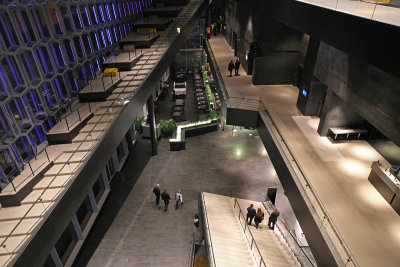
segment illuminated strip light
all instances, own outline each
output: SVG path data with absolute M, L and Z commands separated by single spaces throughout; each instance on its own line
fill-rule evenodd
M 96 58 L 97 70 L 100 71 L 100 67 L 98 58 Z
M 127 24 L 129 32 L 131 31 L 130 24 L 130 23 Z
M 76 10 L 78 18 L 79 23 L 81 28 L 83 28 L 83 24 L 82 23 L 79 15 L 78 8 L 76 8 Z
M 122 40 L 123 36 L 122 38 L 122 33 L 120 25 L 118 25 L 118 28 L 120 33 L 120 37 Z
M 102 49 L 101 48 L 99 45 L 97 34 L 95 31 L 94 33 L 97 45 L 98 50 Z
M 132 15 L 135 15 L 134 6 L 133 1 L 131 1 L 132 13 Z
M 117 3 L 119 15 L 120 19 L 122 16 L 121 8 L 119 3 Z
M 113 2 L 111 5 L 113 10 L 114 16 L 115 21 L 117 18 L 115 9 L 114 4 Z
M 88 84 L 86 78 L 85 73 L 84 75 L 83 67 L 81 70 L 85 83 L 86 86 Z
M 37 135 L 39 138 L 41 144 L 43 142 L 47 139 L 44 138 L 43 140 L 43 135 L 41 134 L 39 130 L 39 126 L 36 126 L 35 129 Z
M 111 21 L 111 17 L 108 5 L 109 4 L 105 4 L 106 16 L 107 14 L 108 21 Z
M 3 105 L 4 108 L 11 123 L 14 128 L 15 126 L 11 117 L 6 106 L 7 105 Z
M 91 25 L 91 24 L 88 11 L 86 6 L 85 5 L 85 9 L 86 15 L 85 13 L 88 22 L 90 27 Z
M 86 35 L 87 39 L 90 52 L 91 55 L 93 53 L 92 48 L 90 44 L 90 42 L 89 35 Z
M 54 12 L 55 12 L 58 23 L 61 33 L 63 33 L 62 29 L 58 16 L 56 9 Z
M 64 65 L 64 68 L 66 66 L 66 62 L 63 55 L 61 48 L 61 46 L 62 45 L 58 44 L 59 49 L 61 54 Z
M 103 23 L 105 22 L 104 15 L 103 14 L 103 10 L 101 4 L 99 6 L 100 13 Z
M 115 27 L 112 27 L 113 33 L 115 38 L 115 42 L 119 41 L 118 40 L 116 32 Z
M 98 23 L 97 14 L 96 13 L 94 5 L 93 4 L 92 8 L 94 15 L 96 23 L 97 25 Z
M 4 85 L 5 85 L 8 91 L 10 91 L 8 84 L 6 83 L 6 79 L 4 75 L 3 69 L 0 67 L 0 75 Z
M 123 1 L 122 5 L 125 18 L 127 16 L 126 13 L 125 7 L 125 3 Z
M 84 52 L 82 43 L 80 38 L 79 37 L 79 42 L 81 50 L 83 57 L 84 58 L 85 57 L 85 53 Z
M 126 4 L 128 12 L 128 16 L 131 16 L 130 6 L 128 1 L 127 0 Z
M 139 13 L 137 3 L 135 0 L 136 10 L 136 14 L 138 14 Z
M 71 52 L 73 56 L 74 60 L 74 62 L 76 62 L 76 58 L 74 54 L 71 42 L 69 40 L 70 49 L 71 47 Z
M 12 151 L 13 149 L 14 154 L 16 157 L 19 163 L 21 163 L 21 161 L 19 157 L 14 148 L 14 145 L 11 145 Z
M 74 81 L 76 88 L 76 90 L 80 90 L 79 89 L 76 79 L 74 77 Z
M 92 79 L 94 79 L 94 75 L 93 68 L 91 63 L 89 63 L 90 71 L 91 71 Z
M 111 45 L 112 43 L 113 45 L 113 42 L 111 38 L 110 32 L 108 28 L 106 28 L 106 31 L 108 39 Z
M 36 111 L 40 111 L 40 110 L 35 100 L 35 98 L 33 94 L 33 91 L 31 90 L 30 89 L 29 93 L 32 99 L 32 101 L 36 110 Z
M 39 48 L 39 52 L 41 56 L 41 58 L 43 62 L 43 66 L 46 72 L 50 72 L 48 70 L 48 68 L 44 60 L 44 58 L 40 49 Z M 32 51 L 34 56 L 36 60 L 36 62 L 39 62 L 38 58 L 35 52 L 36 51 Z
M 100 30 L 100 32 L 102 39 L 104 47 L 106 47 L 107 46 L 104 35 L 103 30 Z

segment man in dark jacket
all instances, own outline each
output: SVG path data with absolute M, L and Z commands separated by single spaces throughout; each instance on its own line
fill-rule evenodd
M 247 208 L 248 213 L 247 211 L 247 215 L 246 222 L 249 224 L 247 225 L 251 225 L 252 221 L 254 218 L 256 214 L 256 210 L 253 208 L 253 204 L 249 204 L 251 205 Z M 249 220 L 250 217 L 250 222 Z
M 156 184 L 156 185 L 153 190 L 154 195 L 155 193 L 156 199 L 156 205 L 159 205 L 159 202 L 161 193 L 160 188 L 160 184 Z
M 274 230 L 274 227 L 280 214 L 280 213 L 277 208 L 274 208 L 274 212 L 269 216 L 269 220 L 268 223 L 269 229 Z M 272 227 L 271 225 L 272 223 Z
M 166 192 L 166 190 L 165 188 L 161 196 L 161 197 L 165 204 L 165 207 L 164 211 L 167 211 L 169 203 L 170 198 L 171 200 L 169 193 Z
M 228 69 L 230 73 L 230 77 L 232 77 L 232 72 L 234 68 L 234 64 L 232 60 L 231 60 L 229 64 L 228 65 Z
M 239 71 L 240 63 L 239 59 L 237 58 L 235 63 L 234 66 L 235 72 L 235 76 L 239 76 L 238 71 Z

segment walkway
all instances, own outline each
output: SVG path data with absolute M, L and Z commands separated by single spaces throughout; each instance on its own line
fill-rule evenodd
M 198 212 L 199 192 L 204 191 L 222 195 L 230 195 L 262 202 L 265 198 L 267 187 L 278 187 L 277 202 L 283 215 L 291 212 L 289 205 L 272 165 L 256 131 L 242 130 L 233 135 L 228 126 L 224 131 L 212 132 L 204 135 L 187 138 L 185 150 L 177 152 L 169 151 L 169 142 L 165 139 L 161 140 L 158 147 L 158 156 L 149 157 L 151 149 L 149 140 L 139 139 L 134 151 L 128 159 L 120 176 L 113 179 L 109 196 L 91 232 L 88 237 L 74 266 L 124 266 L 152 267 L 157 266 L 187 266 L 189 260 L 190 244 L 195 228 L 193 224 L 194 214 Z M 184 204 L 182 208 L 175 211 L 172 200 L 168 213 L 154 205 L 153 185 L 160 182 L 162 188 L 166 187 L 172 198 L 177 188 L 182 188 Z
M 400 217 L 390 206 L 370 183 L 367 179 L 369 174 L 372 161 L 378 160 L 386 162 L 366 141 L 354 141 L 350 143 L 331 144 L 326 138 L 322 138 L 315 132 L 320 118 L 302 116 L 296 107 L 298 88 L 289 85 L 271 86 L 255 86 L 251 84 L 251 79 L 241 67 L 239 77 L 227 77 L 227 67 L 229 62 L 233 57 L 233 52 L 222 35 L 210 38 L 210 43 L 219 68 L 222 72 L 224 81 L 230 96 L 259 96 L 267 106 L 278 126 L 318 194 L 360 266 L 399 266 L 400 258 Z

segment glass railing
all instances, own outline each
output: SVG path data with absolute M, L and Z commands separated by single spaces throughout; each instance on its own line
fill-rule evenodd
M 203 220 L 205 225 L 204 224 L 204 228 L 206 232 L 206 237 L 208 245 L 207 247 L 209 259 L 209 263 L 208 261 L 210 267 L 216 267 L 214 251 L 213 252 L 213 247 L 209 225 L 207 211 L 204 198 L 204 194 L 202 192 L 201 194 L 201 198 L 203 210 L 204 217 L 205 219 Z
M 400 26 L 400 2 L 388 0 L 366 0 L 362 1 L 342 0 L 295 0 L 298 1 L 303 2 L 344 13 L 352 14 L 353 15 L 370 19 L 397 26 Z
M 18 222 L 12 229 L 8 235 L 1 240 L 0 245 L 0 254 L 2 254 L 2 262 L 3 266 L 7 266 L 12 265 L 27 246 L 60 200 L 61 200 L 67 191 L 68 186 L 59 190 L 62 191 L 48 202 L 44 202 L 44 197 L 50 188 L 50 186 L 55 180 L 64 170 L 68 170 L 68 173 L 72 173 L 70 179 L 75 179 L 99 145 L 106 135 L 102 134 L 95 141 L 89 133 L 73 151 L 69 151 L 70 155 L 65 163 L 58 164 L 61 166 L 49 183 L 38 196 L 35 196 L 35 200 L 31 202 L 30 206 L 18 220 Z M 168 29 L 163 32 L 157 41 L 147 52 L 153 51 L 149 57 L 135 67 L 141 66 L 135 69 L 139 71 L 147 65 L 155 66 L 160 60 L 178 34 L 176 30 L 177 25 L 181 26 L 186 25 L 188 21 L 193 15 L 195 11 L 203 1 L 190 1 L 174 20 Z M 86 141 L 90 143 L 90 148 L 84 147 L 85 151 L 89 150 L 89 155 L 85 157 L 79 165 L 74 167 L 70 164 L 71 158 L 77 155 Z M 130 97 L 121 102 L 121 96 L 126 98 L 126 93 L 122 92 L 109 104 L 109 107 L 123 107 L 122 113 L 124 109 L 128 106 L 129 100 L 133 98 L 135 94 L 130 94 Z M 32 213 L 37 220 L 30 227 L 27 231 L 25 236 L 15 232 L 28 217 Z M 94 114 L 100 118 L 93 124 L 94 128 L 105 121 L 101 120 L 109 115 L 108 109 L 97 109 Z M 112 124 L 116 120 L 118 116 L 116 116 L 111 119 L 107 118 L 106 122 Z M 148 77 L 147 75 L 138 85 L 139 89 L 143 83 Z M 47 157 L 46 162 L 50 161 L 45 149 L 42 154 Z M 157 55 L 157 62 L 150 56 Z M 109 130 L 109 127 L 103 131 Z M 136 74 L 139 76 L 143 74 Z
M 359 266 L 357 262 L 343 238 L 340 234 L 338 229 L 319 197 L 315 189 L 314 189 L 301 166 L 275 122 L 272 117 L 268 109 L 261 99 L 260 103 L 263 105 L 264 111 L 259 112 L 265 114 L 263 117 L 271 130 L 272 130 L 271 135 L 275 136 L 277 141 L 282 149 L 282 150 L 287 158 L 286 162 L 290 162 L 292 168 L 296 175 L 293 178 L 297 179 L 301 187 L 303 198 L 312 205 L 308 207 L 313 209 L 314 218 L 318 221 L 319 228 L 322 233 L 326 233 L 330 240 L 343 264 L 347 266 Z

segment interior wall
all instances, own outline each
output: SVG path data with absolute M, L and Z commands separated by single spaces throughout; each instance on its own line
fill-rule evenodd
M 399 146 L 400 144 L 400 79 L 377 68 L 360 59 L 351 56 L 335 48 L 324 43 L 321 43 L 316 64 L 315 75 L 320 81 L 327 85 L 329 89 L 337 95 L 346 105 L 350 106 L 365 119 L 391 140 Z

